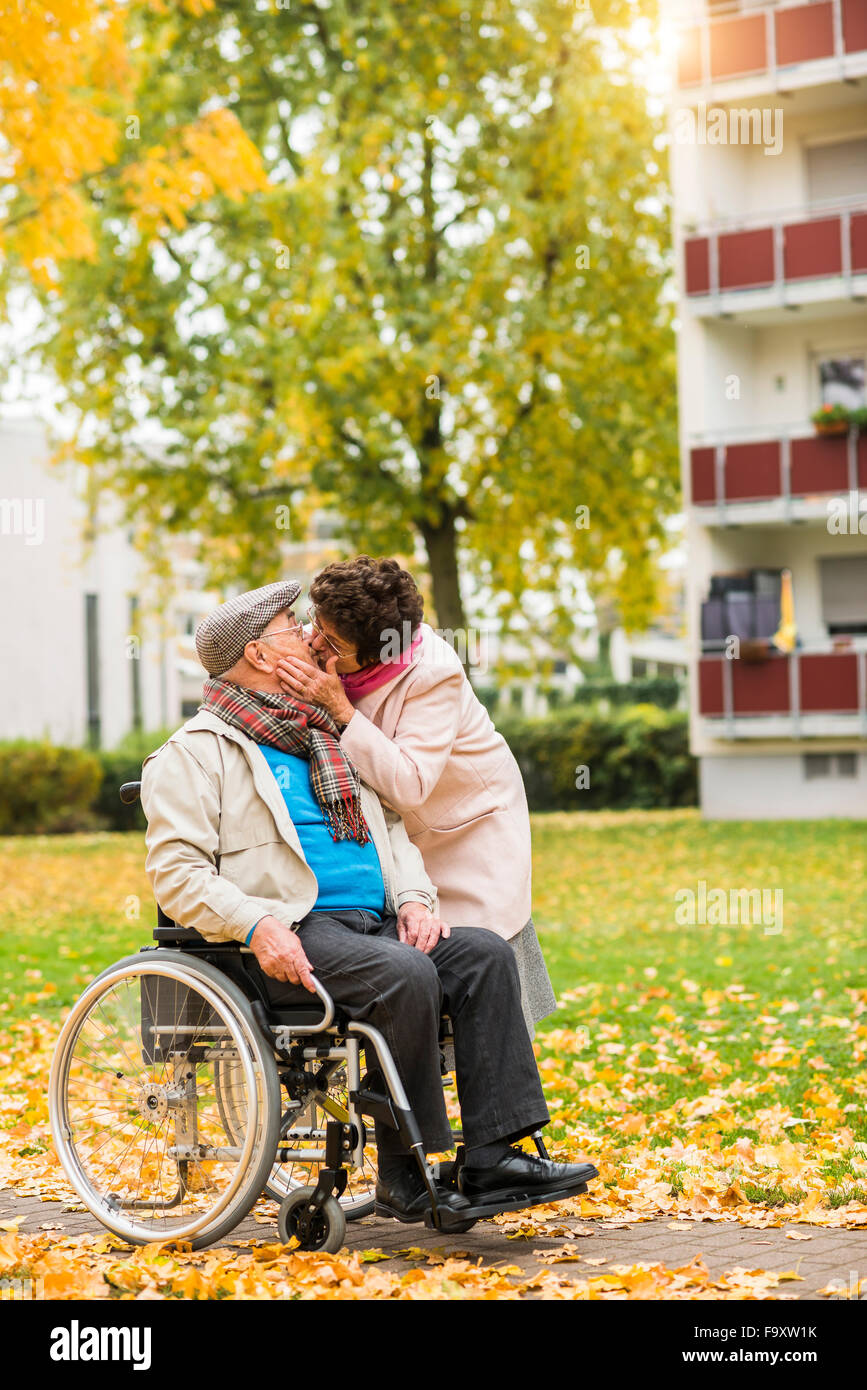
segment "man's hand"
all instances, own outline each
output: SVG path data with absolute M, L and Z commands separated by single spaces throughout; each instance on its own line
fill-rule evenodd
M 450 937 L 451 928 L 442 920 L 434 916 L 426 906 L 419 902 L 407 902 L 399 909 L 397 919 L 398 934 L 400 940 L 428 954 L 432 951 L 440 938 Z
M 259 920 L 249 944 L 264 972 L 277 980 L 303 985 L 308 991 L 315 993 L 315 987 L 312 981 L 312 968 L 307 958 L 298 935 L 273 916 L 268 915 Z
M 282 655 L 276 665 L 275 672 L 283 689 L 291 696 L 325 708 L 338 723 L 347 724 L 355 713 L 354 708 L 345 693 L 340 678 L 335 669 L 338 657 L 334 655 L 329 656 L 324 670 L 311 661 L 292 655 Z

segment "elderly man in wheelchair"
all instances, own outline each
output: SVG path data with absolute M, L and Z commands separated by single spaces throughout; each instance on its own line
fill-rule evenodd
M 400 818 L 361 781 L 339 744 L 339 728 L 327 712 L 286 697 L 274 672 L 279 657 L 296 652 L 304 636 L 292 610 L 301 586 L 285 581 L 237 596 L 208 616 L 195 635 L 198 653 L 209 675 L 200 711 L 145 762 L 140 793 L 147 820 L 147 871 L 158 906 L 157 945 L 111 967 L 86 991 L 67 1019 L 54 1059 L 50 1091 L 53 1130 L 62 1163 L 83 1201 L 112 1231 L 139 1243 L 162 1234 L 206 1245 L 237 1225 L 263 1190 L 282 1201 L 279 1231 L 310 1249 L 339 1249 L 349 1218 L 369 1213 L 461 1232 L 485 1215 L 580 1193 L 597 1173 L 592 1165 L 551 1162 L 539 1135 L 549 1116 L 523 1014 L 514 953 L 495 932 L 447 925 L 435 915 L 436 891 Z M 456 1146 L 443 1096 L 444 1028 L 449 1026 L 462 1127 L 456 1161 L 433 1169 L 425 1157 Z M 373 1121 L 377 1163 L 374 1176 L 365 1119 Z M 514 1146 L 533 1135 L 536 1155 Z

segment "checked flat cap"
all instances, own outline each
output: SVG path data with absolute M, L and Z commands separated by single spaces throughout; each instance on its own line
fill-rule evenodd
M 236 596 L 219 607 L 199 624 L 195 636 L 196 647 L 200 661 L 210 675 L 217 676 L 231 669 L 242 656 L 247 643 L 258 638 L 271 620 L 280 612 L 291 607 L 301 591 L 301 584 L 295 581 L 279 581 Z

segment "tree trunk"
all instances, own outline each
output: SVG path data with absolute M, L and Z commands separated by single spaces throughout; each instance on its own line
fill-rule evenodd
M 433 597 L 437 624 L 441 629 L 449 629 L 462 635 L 461 655 L 464 660 L 468 645 L 465 616 L 460 590 L 457 557 L 455 518 L 451 512 L 445 512 L 440 523 L 435 526 L 426 522 L 418 524 L 426 547 L 432 582 Z

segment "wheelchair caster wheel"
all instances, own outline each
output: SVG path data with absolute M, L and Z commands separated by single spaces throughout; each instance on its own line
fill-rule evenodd
M 295 1190 L 282 1202 L 278 1215 L 278 1230 L 281 1242 L 287 1243 L 293 1238 L 297 1239 L 301 1250 L 335 1253 L 341 1249 L 345 1240 L 346 1221 L 344 1213 L 336 1198 L 330 1196 L 319 1210 L 310 1212 L 310 1203 L 315 1191 L 315 1187 L 309 1186 Z

